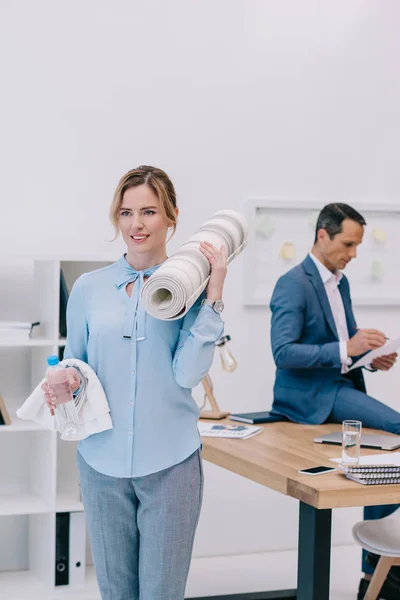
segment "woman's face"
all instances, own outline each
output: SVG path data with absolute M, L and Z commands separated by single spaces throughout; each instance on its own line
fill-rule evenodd
M 130 188 L 124 193 L 118 215 L 119 225 L 122 236 L 129 250 L 134 253 L 141 253 L 156 252 L 165 249 L 167 232 L 170 224 L 160 203 L 158 198 L 151 188 L 144 184 L 139 186 Z

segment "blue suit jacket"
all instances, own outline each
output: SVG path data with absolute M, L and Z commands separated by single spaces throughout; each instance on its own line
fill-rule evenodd
M 271 325 L 271 340 L 273 355 L 277 369 L 274 390 L 273 410 L 296 422 L 314 424 L 323 423 L 328 417 L 332 409 L 341 376 L 341 366 L 338 334 L 325 288 L 315 263 L 308 255 L 305 260 L 280 278 L 275 287 L 271 301 L 272 320 Z M 349 335 L 350 338 L 356 333 L 357 327 L 352 308 L 348 279 L 344 275 L 339 285 L 344 305 Z M 364 379 L 361 369 L 356 369 L 347 374 L 354 382 L 356 388 L 365 393 Z

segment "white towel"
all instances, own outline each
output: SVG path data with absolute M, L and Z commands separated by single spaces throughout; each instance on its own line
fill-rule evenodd
M 77 433 L 66 438 L 61 435 L 61 439 L 72 441 L 84 439 L 88 436 L 113 428 L 108 402 L 101 384 L 95 372 L 89 365 L 78 359 L 71 358 L 61 361 L 59 365 L 78 368 L 87 380 L 86 397 L 79 412 L 79 424 Z M 37 386 L 21 407 L 17 410 L 17 416 L 22 419 L 34 421 L 46 429 L 52 430 L 56 430 L 55 417 L 51 415 L 50 411 L 45 401 L 43 389 L 40 387 L 45 381 L 45 377 Z
M 226 248 L 228 264 L 243 250 L 247 242 L 247 223 L 242 215 L 232 210 L 221 210 L 216 213 L 184 244 L 147 280 L 142 290 L 142 303 L 146 311 L 152 316 L 161 320 L 176 320 L 185 315 L 206 287 L 210 276 L 210 263 L 200 250 L 200 241 L 206 241 L 210 242 L 219 249 L 222 245 Z

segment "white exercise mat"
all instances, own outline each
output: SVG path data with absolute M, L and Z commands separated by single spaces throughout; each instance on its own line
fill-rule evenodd
M 217 248 L 224 246 L 226 250 L 228 264 L 243 250 L 247 242 L 247 224 L 245 219 L 241 214 L 231 210 L 221 210 L 216 213 L 208 220 L 149 278 L 142 289 L 142 303 L 146 311 L 152 316 L 161 320 L 175 320 L 184 316 L 207 286 L 210 275 L 210 263 L 200 250 L 200 242 L 207 241 L 213 244 Z

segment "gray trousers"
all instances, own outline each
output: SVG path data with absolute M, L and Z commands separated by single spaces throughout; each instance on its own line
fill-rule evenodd
M 190 563 L 195 533 L 201 508 L 203 489 L 203 475 L 200 449 L 183 462 L 172 467 L 144 477 L 132 478 L 116 478 L 101 474 L 89 466 L 78 452 L 78 466 L 80 471 L 82 495 L 97 578 L 102 600 L 183 600 Z

